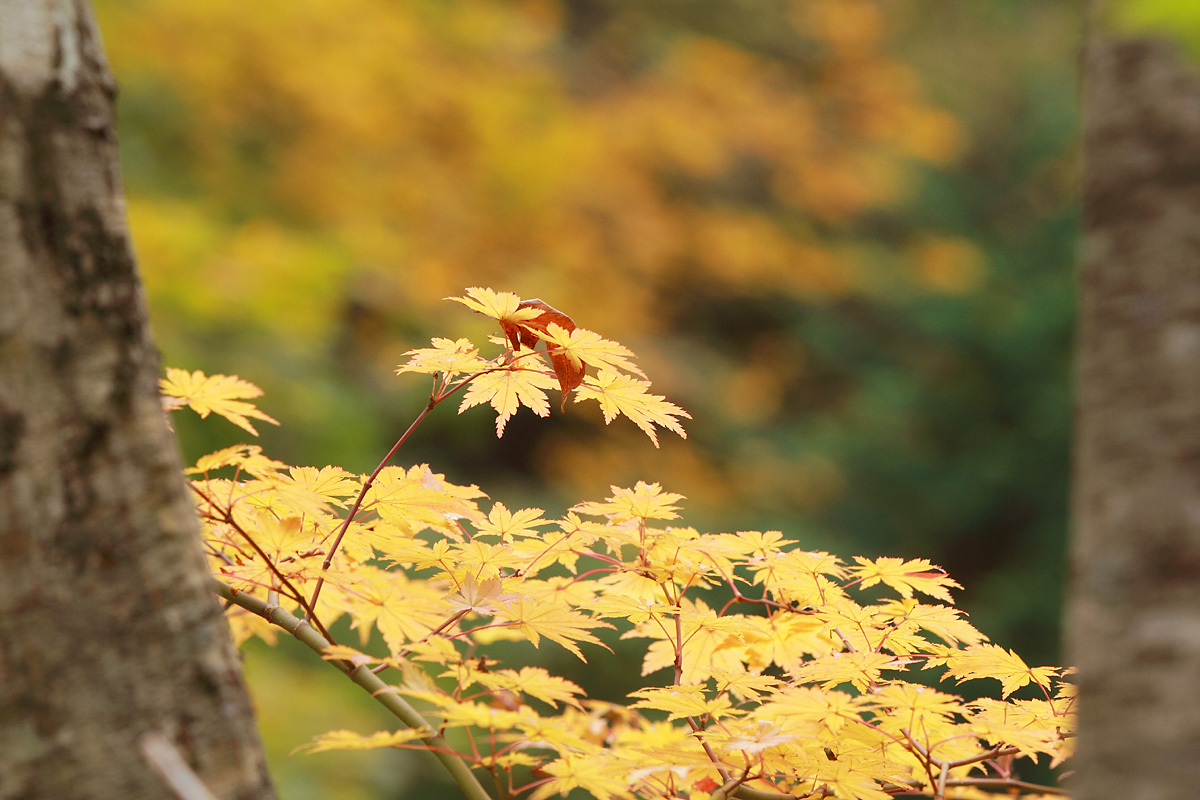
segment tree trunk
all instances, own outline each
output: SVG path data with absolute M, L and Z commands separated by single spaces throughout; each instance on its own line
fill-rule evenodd
M 167 798 L 186 795 L 170 782 L 197 777 L 220 799 L 273 797 L 236 658 L 218 604 L 209 592 L 198 531 L 175 443 L 166 426 L 157 395 L 158 357 L 149 334 L 145 304 L 126 232 L 113 124 L 114 82 L 108 72 L 90 10 L 83 0 L 0 0 L 0 799 Z
M 1081 285 L 1069 660 L 1079 665 L 1080 729 L 1075 796 L 1080 800 L 1107 798 L 1193 799 L 1200 790 L 1200 553 L 1200 82 L 1166 40 L 1104 34 L 1092 29 L 1084 53 L 1084 245 Z

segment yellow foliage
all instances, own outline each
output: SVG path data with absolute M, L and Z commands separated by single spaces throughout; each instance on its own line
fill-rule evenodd
M 382 693 L 403 695 L 431 707 L 419 729 L 361 734 L 338 730 L 317 737 L 307 749 L 428 748 L 432 730 L 452 735 L 455 756 L 511 783 L 511 793 L 539 800 L 581 788 L 597 797 L 662 798 L 709 795 L 720 786 L 749 786 L 791 796 L 885 798 L 900 791 L 980 797 L 984 786 L 1018 789 L 1021 783 L 975 781 L 991 759 L 1048 756 L 1056 766 L 1070 755 L 1075 699 L 1057 667 L 1030 668 L 1013 652 L 988 642 L 952 605 L 923 605 L 918 594 L 950 603 L 955 581 L 925 559 L 856 558 L 851 565 L 828 553 L 803 550 L 777 532 L 708 533 L 669 524 L 678 518 L 682 496 L 647 482 L 613 489 L 606 500 L 579 503 L 560 520 L 545 519 L 542 509 L 510 510 L 499 501 L 483 514 L 478 487 L 452 485 L 428 466 L 380 467 L 365 477 L 340 470 L 288 467 L 265 458 L 258 449 L 240 445 L 205 458 L 191 471 L 213 572 L 234 590 L 300 611 L 322 632 L 344 614 L 365 648 L 377 631 L 386 650 L 376 655 L 333 642 L 321 651 L 325 659 L 400 674 Z M 631 693 L 628 704 L 588 702 L 579 686 L 540 667 L 499 665 L 490 646 L 498 640 L 554 643 L 580 659 L 606 647 L 615 623 L 623 640 L 647 640 L 640 667 L 654 682 Z M 487 376 L 538 374 L 551 381 L 554 349 L 533 353 L 505 335 L 503 354 L 485 361 L 470 341 L 437 340 L 434 348 L 410 353 L 414 372 L 440 365 L 429 409 Z M 994 679 L 1001 699 L 969 699 L 921 684 L 916 672 L 944 667 L 946 679 Z M 505 324 L 535 326 L 516 298 L 478 290 L 461 301 Z M 595 364 L 614 352 L 634 371 L 633 354 L 609 342 L 580 358 Z M 238 639 L 270 633 L 234 609 Z M 182 390 L 184 373 L 167 388 L 204 408 L 208 393 Z M 249 384 L 222 375 L 193 384 L 237 387 L 244 397 Z M 213 478 L 210 470 L 232 466 L 249 480 Z M 1034 700 L 1010 696 L 1031 683 L 1040 693 Z M 570 347 L 557 332 L 546 339 L 551 346 Z
M 248 420 L 252 418 L 278 424 L 278 422 L 244 400 L 260 396 L 263 392 L 257 386 L 231 376 L 220 375 L 208 376 L 199 371 L 190 372 L 174 368 L 168 368 L 164 379 L 159 382 L 165 405 L 171 408 L 185 406 L 192 408 L 203 418 L 214 412 L 256 436 L 258 432 Z

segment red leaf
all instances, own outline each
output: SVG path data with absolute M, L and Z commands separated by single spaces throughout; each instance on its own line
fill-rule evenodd
M 520 302 L 518 308 L 537 308 L 542 312 L 536 317 L 517 324 L 502 321 L 501 325 L 506 337 L 515 350 L 520 344 L 532 349 L 541 337 L 537 334 L 546 332 L 551 324 L 555 324 L 569 332 L 574 331 L 577 327 L 570 317 L 541 300 L 535 298 Z M 580 385 L 584 376 L 586 364 L 563 354 L 555 354 L 557 346 L 547 343 L 547 351 L 562 391 L 564 406 L 569 393 Z

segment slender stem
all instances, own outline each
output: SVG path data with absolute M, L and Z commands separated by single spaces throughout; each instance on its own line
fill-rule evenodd
M 907 728 L 902 728 L 901 731 L 910 746 L 910 752 L 913 752 L 923 759 L 923 763 L 929 783 L 931 787 L 936 787 L 938 783 L 933 771 L 934 766 L 940 764 L 927 750 L 918 743 Z
M 1045 794 L 1061 795 L 1065 796 L 1069 793 L 1065 790 L 1057 787 L 1045 786 L 1015 779 L 1001 778 L 966 778 L 964 779 L 953 779 L 946 782 L 946 787 L 971 786 L 1017 789 Z
M 948 768 L 955 768 L 1008 755 L 1016 754 L 1020 752 L 1019 748 L 1011 747 L 995 747 L 991 750 L 975 756 L 954 761 L 946 762 Z
M 421 738 L 427 748 L 443 765 L 470 800 L 492 800 L 469 767 L 442 736 L 436 734 L 427 721 L 405 700 L 393 691 L 366 666 L 355 666 L 342 661 L 329 661 L 367 692 L 406 726 L 415 730 L 430 732 Z M 220 596 L 284 629 L 319 655 L 323 655 L 331 645 L 307 620 L 295 616 L 278 606 L 269 604 L 244 592 L 237 592 L 222 582 L 214 579 L 214 590 Z
M 472 610 L 471 608 L 465 608 L 460 610 L 428 633 L 417 642 L 412 646 L 422 644 L 458 622 Z M 405 658 L 411 651 L 411 647 L 403 650 L 397 654 L 397 658 Z
M 321 568 L 321 574 L 316 583 L 313 594 L 306 609 L 306 617 L 315 612 L 316 605 L 325 581 L 325 574 L 331 565 L 335 555 L 350 525 L 356 516 L 367 493 L 382 470 L 420 424 L 436 406 L 467 386 L 474 380 L 487 374 L 509 368 L 511 360 L 502 366 L 490 368 L 470 375 L 448 388 L 445 381 L 441 381 L 431 394 L 426 406 L 403 433 L 367 478 L 348 512 L 327 552 Z
M 321 567 L 321 572 L 306 610 L 306 617 L 314 612 L 325 581 L 325 574 L 331 565 L 335 555 L 350 525 L 357 514 L 366 495 L 373 483 L 392 457 L 412 433 L 442 398 L 431 396 L 430 401 L 395 443 L 366 480 L 337 532 L 334 541 L 328 550 Z

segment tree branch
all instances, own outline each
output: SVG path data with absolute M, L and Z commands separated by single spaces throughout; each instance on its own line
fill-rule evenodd
M 354 666 L 338 661 L 332 663 L 409 728 L 420 731 L 431 731 L 430 735 L 420 737 L 428 749 L 443 765 L 470 800 L 492 800 L 469 767 L 454 751 L 452 747 L 442 736 L 432 733 L 433 729 L 420 713 L 395 692 L 366 666 Z M 282 628 L 322 657 L 331 644 L 311 624 L 276 605 L 272 605 L 244 592 L 238 592 L 219 580 L 213 579 L 214 591 L 220 596 Z

